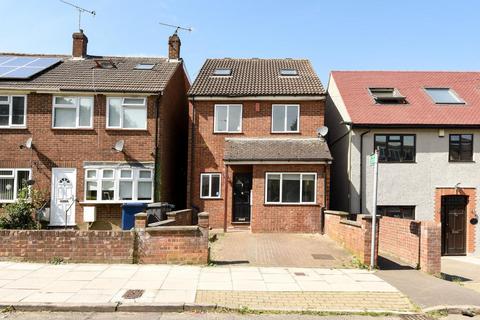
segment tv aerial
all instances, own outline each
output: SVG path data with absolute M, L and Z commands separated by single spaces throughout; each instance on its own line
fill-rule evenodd
M 193 31 L 193 28 L 191 27 L 186 27 L 175 25 L 170 24 L 161 22 L 159 22 L 159 24 L 165 26 L 173 28 L 175 28 L 175 34 L 177 34 L 179 30 L 181 30 L 191 32 Z
M 60 0 L 60 2 L 71 6 L 78 10 L 78 15 L 79 13 L 78 19 L 78 23 L 79 31 L 82 31 L 81 26 L 81 17 L 82 13 L 87 13 L 93 16 L 97 15 L 95 11 L 88 10 L 86 9 L 64 0 Z

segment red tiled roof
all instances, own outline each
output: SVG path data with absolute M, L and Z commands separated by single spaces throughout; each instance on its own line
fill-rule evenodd
M 449 72 L 371 71 L 333 71 L 332 76 L 342 97 L 353 124 L 364 125 L 421 125 L 425 126 L 446 125 L 459 125 L 480 126 L 480 72 Z M 397 88 L 406 99 L 409 104 L 398 104 L 394 105 L 376 104 L 367 88 Z M 466 104 L 435 104 L 423 88 L 451 88 Z

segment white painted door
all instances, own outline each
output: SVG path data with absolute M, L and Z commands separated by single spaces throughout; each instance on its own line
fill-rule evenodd
M 52 181 L 51 202 L 50 225 L 53 226 L 75 226 L 75 206 L 76 184 L 76 169 L 72 168 L 52 168 Z

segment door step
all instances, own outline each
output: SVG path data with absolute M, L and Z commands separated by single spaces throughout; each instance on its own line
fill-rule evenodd
M 251 224 L 236 224 L 231 226 L 230 225 L 227 229 L 227 232 L 242 232 L 249 231 L 251 230 L 250 225 Z

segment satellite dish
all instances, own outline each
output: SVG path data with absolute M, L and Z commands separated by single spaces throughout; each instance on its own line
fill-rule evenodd
M 31 149 L 32 147 L 32 142 L 33 140 L 30 136 L 30 139 L 29 137 L 25 143 L 25 147 L 28 149 Z
M 124 147 L 124 140 L 120 140 L 116 141 L 116 142 L 113 148 L 113 149 L 118 152 L 122 152 Z
M 322 127 L 317 129 L 317 135 L 320 137 L 325 137 L 328 133 L 329 130 L 328 127 L 324 126 Z

